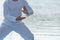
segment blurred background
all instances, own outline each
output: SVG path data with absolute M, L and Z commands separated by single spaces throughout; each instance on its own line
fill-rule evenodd
M 34 35 L 35 38 L 33 39 L 38 40 L 60 40 L 60 0 L 27 0 L 27 1 L 34 11 L 34 14 L 29 17 L 28 17 L 24 20 L 23 20 L 26 25 L 31 31 Z M 25 40 L 20 36 L 19 35 L 19 34 L 13 31 L 8 35 L 7 36 L 4 40 Z M 3 4 L 5 0 L 0 0 L 0 26 L 1 24 L 2 23 L 4 18 L 3 15 Z

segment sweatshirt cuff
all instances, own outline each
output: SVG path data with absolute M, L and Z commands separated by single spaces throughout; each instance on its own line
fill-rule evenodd
M 25 15 L 29 16 L 33 14 L 33 11 L 32 10 L 28 10 L 28 13 Z

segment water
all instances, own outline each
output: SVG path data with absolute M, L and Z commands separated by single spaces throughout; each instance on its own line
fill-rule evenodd
M 25 20 L 23 20 L 24 22 L 27 26 L 32 32 L 34 34 L 35 40 L 60 40 L 60 0 L 35 0 L 33 1 L 33 0 L 27 0 L 29 2 L 29 5 L 33 8 L 34 11 L 34 14 L 31 16 L 26 18 Z M 5 40 L 9 39 L 8 40 L 17 40 L 17 39 L 20 40 L 20 39 L 23 40 L 23 38 L 22 38 L 17 33 L 13 31 L 6 37 Z M 3 7 L 2 7 L 3 1 L 1 0 L 0 3 L 1 6 L 0 6 L 0 15 L 1 16 L 0 19 L 2 23 L 2 20 L 3 20 L 3 14 L 2 14 L 3 12 L 2 12 L 3 10 L 2 9 Z M 14 35 L 16 35 L 15 37 Z M 14 37 L 12 38 L 12 37 Z M 16 39 L 16 38 L 18 38 Z M 19 37 L 20 37 L 20 38 Z

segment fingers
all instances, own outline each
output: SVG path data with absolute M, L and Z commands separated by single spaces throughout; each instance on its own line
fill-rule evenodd
M 25 19 L 27 17 L 17 17 L 16 20 L 17 21 Z

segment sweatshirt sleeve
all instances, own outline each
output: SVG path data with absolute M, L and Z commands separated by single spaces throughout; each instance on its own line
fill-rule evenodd
M 15 22 L 16 22 L 16 17 L 10 15 L 9 13 L 9 9 L 7 4 L 5 2 L 3 6 L 4 6 L 4 18 L 10 21 Z
M 26 7 L 27 11 L 28 11 L 27 16 L 29 16 L 33 14 L 33 10 L 32 9 L 27 2 L 27 1 L 24 0 L 24 6 Z

